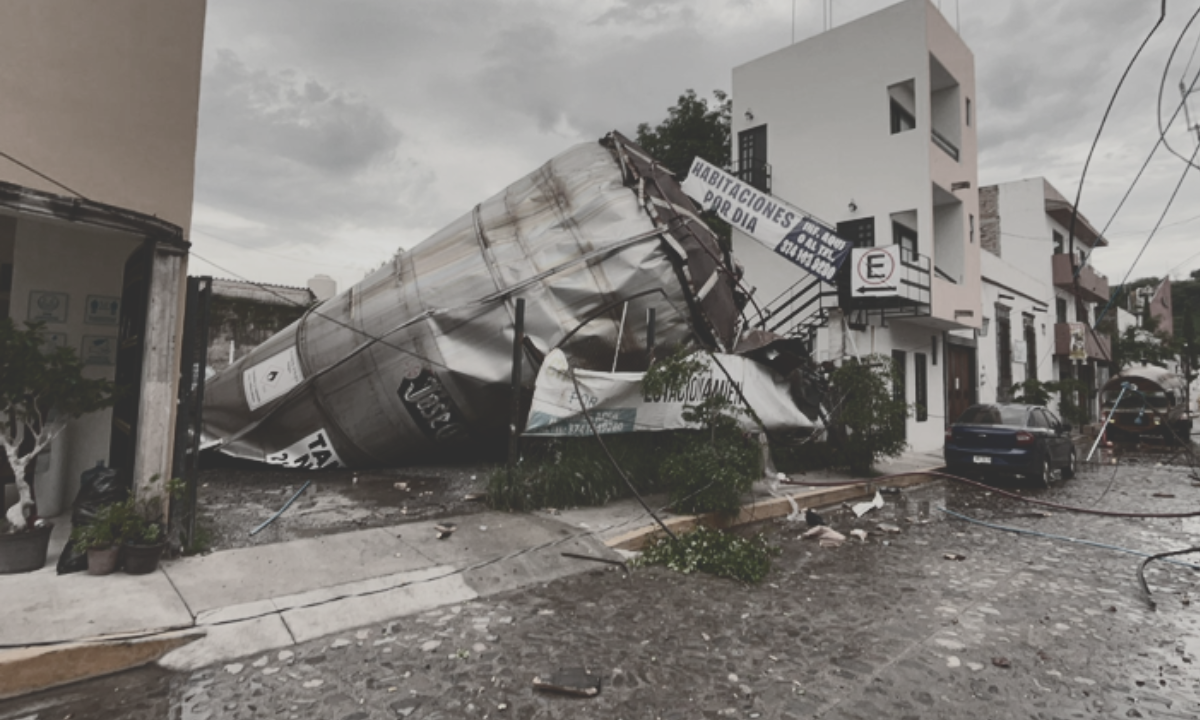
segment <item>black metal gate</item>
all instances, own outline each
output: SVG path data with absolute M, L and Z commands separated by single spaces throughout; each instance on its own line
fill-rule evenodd
M 178 529 L 185 547 L 195 541 L 197 509 L 197 472 L 202 426 L 202 414 L 207 366 L 207 357 L 209 334 L 209 315 L 212 287 L 212 277 L 188 277 L 182 348 L 172 474 L 184 482 L 185 491 L 182 497 L 173 498 L 171 505 L 171 527 Z
M 112 412 L 109 458 L 109 466 L 117 471 L 121 481 L 127 489 L 132 489 L 136 451 L 148 304 L 156 242 L 148 238 L 133 252 L 125 263 L 122 286 L 114 383 L 121 388 Z

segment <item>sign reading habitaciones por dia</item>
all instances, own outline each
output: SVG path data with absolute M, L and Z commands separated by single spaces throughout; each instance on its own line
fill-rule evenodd
M 706 209 L 712 211 L 724 220 L 798 266 L 827 282 L 833 282 L 836 271 L 845 261 L 850 249 L 850 243 L 837 236 L 835 231 L 790 205 L 743 182 L 697 156 L 681 186 L 684 191 Z

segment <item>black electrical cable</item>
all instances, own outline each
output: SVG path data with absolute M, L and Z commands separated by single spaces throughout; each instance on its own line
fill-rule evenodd
M 573 368 L 568 365 L 568 373 L 573 383 L 582 413 L 589 426 L 593 435 L 601 447 L 614 469 L 644 509 L 656 522 L 665 533 L 674 541 L 679 539 L 647 504 L 638 492 L 604 442 L 593 421 L 589 412 Z
M 7 159 L 28 171 L 84 200 L 92 202 L 88 197 L 44 173 L 21 161 L 4 151 L 0 151 L 0 156 Z
M 1143 560 L 1140 564 L 1137 573 L 1138 579 L 1145 594 L 1146 600 L 1152 610 L 1157 610 L 1157 605 L 1151 595 L 1151 591 L 1145 578 L 1144 573 L 1145 569 L 1150 562 L 1175 556 L 1193 553 L 1200 552 L 1200 547 L 1192 547 L 1184 549 L 1166 552 L 1153 555 Z
M 1068 230 L 1068 236 L 1073 253 L 1074 234 L 1080 201 L 1085 180 L 1090 163 L 1107 120 L 1123 84 L 1140 54 L 1165 19 L 1166 7 L 1166 0 L 1162 0 L 1160 17 L 1140 44 L 1124 70 L 1106 108 L 1086 158 L 1077 189 L 1070 224 Z
M 1157 103 L 1157 120 L 1160 133 L 1164 138 L 1164 143 L 1169 152 L 1188 163 L 1192 167 L 1197 167 L 1193 162 L 1185 158 L 1171 146 L 1169 141 L 1165 140 L 1165 134 L 1179 112 L 1178 109 L 1164 128 L 1162 120 L 1162 99 L 1171 63 L 1188 29 L 1200 14 L 1200 8 L 1198 8 L 1185 25 L 1183 31 L 1177 39 L 1169 55 L 1160 80 Z M 1200 71 L 1198 71 L 1190 86 L 1183 90 L 1181 81 L 1181 89 L 1183 93 L 1181 107 L 1186 104 L 1188 97 L 1194 89 L 1200 77 Z

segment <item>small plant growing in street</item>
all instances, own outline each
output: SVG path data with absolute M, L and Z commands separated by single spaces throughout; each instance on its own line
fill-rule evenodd
M 760 583 L 769 573 L 772 557 L 780 554 L 780 549 L 769 544 L 761 534 L 747 539 L 732 533 L 701 526 L 673 540 L 664 536 L 652 542 L 634 562 L 635 566 L 661 565 L 684 574 L 702 572 L 750 584 Z

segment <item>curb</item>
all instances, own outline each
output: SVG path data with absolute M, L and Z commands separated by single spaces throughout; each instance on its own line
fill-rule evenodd
M 146 635 L 124 635 L 5 650 L 0 650 L 0 700 L 7 699 L 83 680 L 127 670 L 154 662 L 167 653 L 204 636 L 206 632 L 193 628 Z
M 687 532 L 700 525 L 719 528 L 729 528 L 789 515 L 792 510 L 789 498 L 801 507 L 817 508 L 874 495 L 877 489 L 884 487 L 911 487 L 936 480 L 928 474 L 934 467 L 891 476 L 880 480 L 866 480 L 862 484 L 830 488 L 825 487 L 802 491 L 789 495 L 756 501 L 743 506 L 736 517 L 731 519 L 714 513 L 701 515 L 679 516 L 664 520 L 664 524 L 673 532 Z M 664 533 L 657 524 L 651 524 L 607 540 L 606 545 L 612 549 L 637 552 Z

